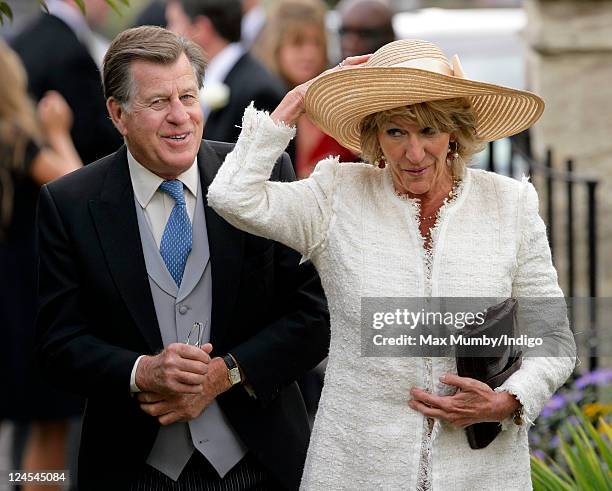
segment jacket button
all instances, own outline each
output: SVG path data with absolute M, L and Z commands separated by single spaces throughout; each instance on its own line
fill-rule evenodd
M 180 305 L 178 309 L 179 313 L 182 315 L 186 314 L 189 309 L 188 307 L 184 305 Z

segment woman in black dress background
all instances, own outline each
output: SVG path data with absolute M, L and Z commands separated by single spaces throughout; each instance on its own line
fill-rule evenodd
M 64 460 L 68 418 L 81 413 L 82 401 L 51 389 L 39 381 L 32 363 L 34 343 L 34 323 L 36 308 L 36 273 L 35 217 L 39 186 L 82 166 L 69 134 L 72 123 L 72 114 L 64 99 L 56 92 L 48 93 L 35 109 L 27 95 L 27 82 L 25 72 L 16 54 L 4 43 L 0 41 L 0 157 L 0 386 L 2 393 L 0 400 L 0 419 L 31 424 L 22 462 L 17 467 L 26 470 L 40 470 L 66 467 Z

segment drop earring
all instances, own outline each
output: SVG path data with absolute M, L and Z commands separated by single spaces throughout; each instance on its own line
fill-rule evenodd
M 384 155 L 381 154 L 381 156 L 377 158 L 374 162 L 375 165 L 381 169 L 384 169 L 386 166 L 386 160 L 384 156 Z
M 458 160 L 460 156 L 458 152 L 458 143 L 455 141 L 450 141 L 449 144 L 447 156 L 447 163 L 450 167 L 454 161 Z M 452 143 L 453 145 L 454 143 L 454 149 L 453 147 Z

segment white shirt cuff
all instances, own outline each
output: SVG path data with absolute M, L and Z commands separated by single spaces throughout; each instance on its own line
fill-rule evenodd
M 131 374 L 130 381 L 130 389 L 131 393 L 136 393 L 141 392 L 141 389 L 137 386 L 136 381 L 136 372 L 140 359 L 146 355 L 142 355 L 137 358 L 137 359 L 134 364 Z

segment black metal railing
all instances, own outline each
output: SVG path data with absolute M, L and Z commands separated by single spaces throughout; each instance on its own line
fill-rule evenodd
M 588 317 L 589 342 L 588 349 L 589 366 L 591 370 L 597 368 L 597 308 L 595 300 L 598 295 L 597 257 L 598 253 L 597 194 L 598 182 L 596 178 L 579 174 L 574 171 L 574 161 L 570 159 L 565 160 L 563 170 L 555 168 L 553 164 L 553 155 L 551 150 L 547 150 L 543 162 L 537 161 L 524 149 L 530 147 L 517 141 L 510 140 L 510 150 L 508 160 L 501 163 L 496 161 L 495 150 L 496 141 L 489 143 L 488 156 L 486 163 L 488 170 L 515 177 L 519 160 L 522 168 L 519 172 L 524 172 L 539 183 L 543 180 L 542 186 L 545 194 L 545 205 L 546 209 L 544 214 L 553 261 L 557 267 L 561 264 L 560 257 L 565 256 L 565 275 L 564 290 L 571 302 L 577 295 L 579 279 L 585 280 L 581 283 L 586 285 L 586 294 L 589 298 Z M 564 251 L 556 240 L 557 225 L 559 197 L 565 199 L 565 245 Z M 577 203 L 577 187 L 582 187 L 585 192 L 585 202 L 587 221 L 585 228 L 576 227 Z M 586 240 L 586 257 L 577 257 L 576 245 L 580 239 Z M 578 278 L 577 265 L 579 260 L 586 263 L 586 278 Z M 574 314 L 574 307 L 568 304 L 570 315 Z M 556 194 L 565 191 L 565 197 Z M 574 319 L 570 318 L 570 324 L 574 325 Z

